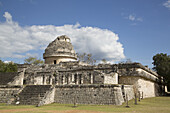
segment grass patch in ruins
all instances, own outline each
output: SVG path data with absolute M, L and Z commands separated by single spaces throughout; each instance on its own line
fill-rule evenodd
M 87 113 L 117 113 L 115 112 L 129 113 L 133 112 L 140 113 L 170 113 L 170 97 L 156 97 L 152 98 L 148 98 L 144 99 L 139 102 L 138 101 L 138 105 L 134 105 L 134 100 L 129 101 L 129 104 L 130 108 L 125 108 L 126 104 L 124 102 L 124 104 L 120 106 L 110 105 L 78 105 L 78 107 L 73 108 L 73 104 L 58 104 L 56 103 L 39 107 L 37 107 L 30 105 L 17 105 L 19 106 L 12 105 L 0 104 L 0 113 L 32 113 L 30 112 L 35 113 Z

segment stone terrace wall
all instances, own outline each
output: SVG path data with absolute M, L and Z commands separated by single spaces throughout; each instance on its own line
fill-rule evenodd
M 18 93 L 21 88 L 21 86 L 0 86 L 0 103 L 8 103 L 8 102 L 13 100 L 14 99 L 16 94 Z
M 152 97 L 159 96 L 159 87 L 157 83 L 147 80 L 146 80 L 142 78 L 138 80 L 138 85 L 140 86 L 139 89 L 140 92 L 143 92 L 143 96 L 144 98 L 148 97 Z
M 162 81 L 161 80 L 157 74 L 155 72 L 148 68 L 143 66 L 139 63 L 134 63 L 130 64 L 121 64 L 117 65 L 119 66 L 119 84 L 121 84 L 134 85 L 135 89 L 141 93 L 143 92 L 143 96 L 144 98 L 149 97 L 154 97 L 159 95 L 160 91 L 160 86 L 157 84 Z
M 101 105 L 105 104 L 106 105 L 108 104 L 121 105 L 124 101 L 122 93 L 121 85 L 59 85 L 61 86 L 56 86 L 55 98 L 55 102 L 57 103 L 72 104 L 75 102 L 78 104 L 97 104 Z M 130 94 L 128 95 L 134 95 L 132 94 L 128 93 Z
M 159 95 L 159 87 L 157 83 L 152 81 L 150 81 L 146 79 L 140 77 L 128 76 L 122 76 L 120 77 L 119 78 L 119 83 L 123 84 L 134 85 L 137 89 L 139 91 L 142 93 L 143 91 L 143 96 L 144 98 L 149 97 L 154 97 Z
M 124 85 L 124 91 L 125 97 L 127 93 L 128 99 L 129 100 L 130 100 L 134 98 L 134 94 L 133 85 Z

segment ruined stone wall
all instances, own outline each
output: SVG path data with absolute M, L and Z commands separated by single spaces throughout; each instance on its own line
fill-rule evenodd
M 61 62 L 67 62 L 71 61 L 75 61 L 77 60 L 71 57 L 65 56 L 60 57 L 56 56 L 58 57 L 51 57 L 47 58 L 49 57 L 45 58 L 45 64 L 54 64 L 54 60 L 56 60 L 56 64 L 59 64 Z M 63 54 L 62 53 L 62 55 L 63 55 Z
M 160 89 L 158 83 L 160 82 L 160 78 L 159 80 L 158 75 L 151 70 L 145 67 L 140 64 L 135 65 L 136 64 L 132 65 L 123 65 L 127 67 L 118 67 L 120 68 L 119 71 L 119 84 L 123 84 L 134 85 L 134 88 L 135 92 L 139 92 L 138 91 L 142 94 L 143 92 L 143 96 L 144 98 L 149 97 L 154 97 L 159 95 L 160 91 Z
M 78 84 L 76 85 L 81 84 L 104 84 L 104 75 L 102 73 L 94 71 L 88 70 L 69 70 L 69 68 L 66 72 L 66 70 L 64 71 L 60 71 L 59 74 L 57 74 L 55 78 L 56 80 L 56 84 L 60 85 L 73 84 Z
M 117 74 L 116 66 L 105 64 L 101 64 L 96 66 L 86 65 L 79 65 L 79 62 L 62 62 L 62 63 L 55 65 L 46 64 L 41 66 L 35 65 L 18 65 L 18 67 L 20 71 L 24 69 L 25 70 L 24 75 L 24 79 L 22 80 L 25 86 L 26 85 L 42 85 L 55 84 L 59 85 L 72 84 L 117 84 L 118 82 Z
M 24 71 L 20 71 L 22 72 L 18 72 L 18 76 L 15 76 L 13 81 L 12 81 L 7 84 L 12 85 L 23 85 L 24 73 Z
M 119 83 L 122 84 L 134 85 L 134 88 L 142 94 L 143 91 L 143 96 L 144 98 L 149 97 L 154 97 L 159 95 L 159 90 L 158 92 L 159 88 L 158 84 L 152 81 L 145 79 L 141 77 L 129 76 L 123 76 L 119 77 Z
M 130 100 L 134 98 L 134 92 L 133 85 L 124 85 L 124 92 L 126 97 L 127 95 L 128 99 L 129 100 Z
M 152 97 L 159 96 L 158 89 L 159 91 L 159 87 L 157 83 L 147 80 L 146 80 L 142 78 L 138 80 L 139 91 L 142 92 L 143 92 L 143 96 L 144 98 L 147 97 Z
M 38 104 L 38 106 L 40 106 L 53 103 L 54 101 L 55 92 L 55 88 L 54 87 L 52 88 L 47 92 L 46 93 L 44 96 Z
M 104 77 L 104 84 L 118 84 L 118 74 L 116 73 L 111 73 L 109 74 L 105 74 Z
M 10 101 L 13 101 L 15 97 L 15 96 L 19 91 L 21 88 L 21 86 L 0 86 L 0 103 L 10 103 Z
M 121 85 L 64 85 L 66 86 L 62 85 L 63 86 L 59 85 L 61 86 L 56 86 L 55 98 L 55 102 L 58 103 L 73 104 L 74 102 L 78 104 L 97 104 L 101 105 L 106 104 L 104 105 L 108 104 L 121 105 L 124 101 L 122 93 Z M 129 93 L 128 92 L 129 97 L 131 96 L 129 95 L 134 95 Z M 131 89 L 132 91 L 128 91 L 133 93 L 133 90 L 134 89 Z
M 55 84 L 59 85 L 72 84 L 117 84 L 118 82 L 118 77 L 117 73 L 113 73 L 107 74 L 96 71 L 86 70 L 81 70 L 70 71 L 66 70 L 64 71 L 60 71 L 56 73 L 52 72 L 26 72 L 25 75 L 25 79 L 24 77 L 25 84 L 27 84 L 32 85 L 30 84 L 38 85 L 42 85 Z

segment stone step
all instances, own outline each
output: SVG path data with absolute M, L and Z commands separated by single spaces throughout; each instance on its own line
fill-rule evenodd
M 33 105 L 38 104 L 45 95 L 47 91 L 51 88 L 51 85 L 28 85 L 28 87 L 27 85 L 19 95 L 19 98 L 20 104 L 27 105 Z

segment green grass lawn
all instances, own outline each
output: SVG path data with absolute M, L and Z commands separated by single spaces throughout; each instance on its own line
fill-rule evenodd
M 110 105 L 78 105 L 78 107 L 74 108 L 73 105 L 69 104 L 56 104 L 56 103 L 39 107 L 37 107 L 30 105 L 20 105 L 16 106 L 12 105 L 0 104 L 0 113 L 38 113 L 87 113 L 113 113 L 117 112 L 128 113 L 170 113 L 170 97 L 155 97 L 153 98 L 148 98 L 144 99 L 139 102 L 138 101 L 138 105 L 134 105 L 134 100 L 131 100 L 129 103 L 130 108 L 126 108 L 125 106 L 127 106 L 124 104 L 120 106 Z

